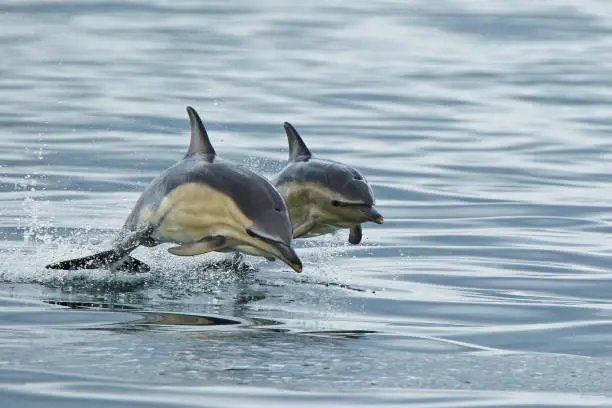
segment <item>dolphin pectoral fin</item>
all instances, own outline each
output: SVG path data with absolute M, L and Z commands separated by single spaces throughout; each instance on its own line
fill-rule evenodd
M 216 251 L 223 248 L 227 246 L 227 239 L 223 236 L 214 236 L 210 237 L 206 237 L 199 241 L 194 243 L 170 248 L 168 250 L 169 253 L 179 256 L 191 256 L 203 254 L 210 252 Z
M 360 243 L 362 239 L 362 229 L 360 224 L 359 224 L 355 226 L 354 226 L 350 229 L 349 240 L 348 238 L 349 243 L 355 245 Z
M 302 224 L 294 228 L 293 233 L 293 238 L 298 238 L 304 235 L 314 228 L 316 224 L 316 220 L 314 218 L 310 218 L 309 220 Z

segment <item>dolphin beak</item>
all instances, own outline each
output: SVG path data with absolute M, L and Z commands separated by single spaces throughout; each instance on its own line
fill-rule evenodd
M 290 246 L 280 242 L 274 244 L 275 248 L 279 251 L 279 256 L 278 254 L 279 259 L 285 263 L 298 273 L 302 273 L 302 263 L 300 259 L 294 249 Z
M 383 216 L 382 216 L 374 206 L 370 206 L 372 207 L 366 207 L 362 208 L 362 210 L 368 220 L 374 222 L 378 224 L 383 224 L 384 220 Z

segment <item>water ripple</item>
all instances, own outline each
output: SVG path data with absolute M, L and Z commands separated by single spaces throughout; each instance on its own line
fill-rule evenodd
M 111 399 L 120 404 L 195 406 L 215 400 L 221 405 L 345 405 L 545 406 L 606 405 L 610 393 L 611 271 L 611 141 L 609 54 L 612 50 L 611 7 L 599 1 L 498 2 L 486 1 L 309 3 L 304 4 L 151 0 L 147 2 L 29 0 L 0 5 L 1 42 L 5 56 L 0 63 L 0 219 L 0 406 L 18 401 L 60 406 L 105 406 Z M 177 260 L 164 248 L 139 248 L 134 255 L 152 266 L 151 273 L 135 276 L 105 271 L 69 272 L 44 270 L 46 262 L 107 249 L 146 184 L 186 152 L 188 125 L 184 109 L 187 104 L 198 107 L 219 155 L 270 176 L 282 167 L 288 154 L 282 121 L 293 122 L 315 154 L 356 165 L 373 186 L 385 225 L 365 225 L 363 245 L 347 245 L 347 231 L 295 243 L 306 267 L 300 276 L 279 264 L 251 258 L 236 272 L 220 254 Z M 88 306 L 85 310 L 69 311 L 57 305 Z

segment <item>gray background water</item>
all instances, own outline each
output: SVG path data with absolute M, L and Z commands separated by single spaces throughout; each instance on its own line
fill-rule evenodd
M 612 404 L 612 347 L 611 200 L 612 4 L 605 1 L 388 1 L 364 2 L 134 1 L 11 1 L 0 4 L 0 255 L 0 407 L 15 406 L 233 406 L 385 405 L 390 406 L 599 406 Z M 270 176 L 282 166 L 287 153 L 282 121 L 292 121 L 316 154 L 356 165 L 372 183 L 386 224 L 365 226 L 365 243 L 356 247 L 345 245 L 346 233 L 296 243 L 306 266 L 301 276 L 281 264 L 249 258 L 252 269 L 236 273 L 214 265 L 222 256 L 181 259 L 168 255 L 163 248 L 137 250 L 136 256 L 153 266 L 152 273 L 136 277 L 99 271 L 80 273 L 44 270 L 46 262 L 105 249 L 151 178 L 182 156 L 188 143 L 185 107 L 189 103 L 199 109 L 219 154 Z

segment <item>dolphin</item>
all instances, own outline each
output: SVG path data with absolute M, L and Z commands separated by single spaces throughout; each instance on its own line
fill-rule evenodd
M 167 249 L 171 254 L 182 256 L 193 256 L 214 251 L 241 253 L 264 257 L 270 260 L 279 259 L 299 273 L 302 269 L 302 263 L 291 245 L 292 227 L 284 199 L 272 184 L 265 178 L 243 167 L 218 158 L 198 113 L 188 105 L 187 110 L 190 120 L 191 140 L 186 156 L 154 179 L 141 195 L 114 242 L 113 249 L 85 257 L 50 264 L 45 268 L 66 270 L 104 268 L 134 272 L 149 271 L 149 266 L 129 255 L 133 250 L 140 246 L 153 247 L 163 243 L 175 243 L 179 245 Z
M 273 178 L 272 182 L 285 199 L 290 213 L 294 238 L 316 236 L 344 228 L 350 228 L 349 240 L 350 244 L 359 244 L 362 238 L 362 223 L 371 221 L 381 225 L 384 221 L 383 217 L 374 206 L 373 192 L 363 175 L 353 168 L 339 162 L 314 158 L 296 129 L 286 121 L 284 127 L 289 143 L 289 159 L 285 168 Z

